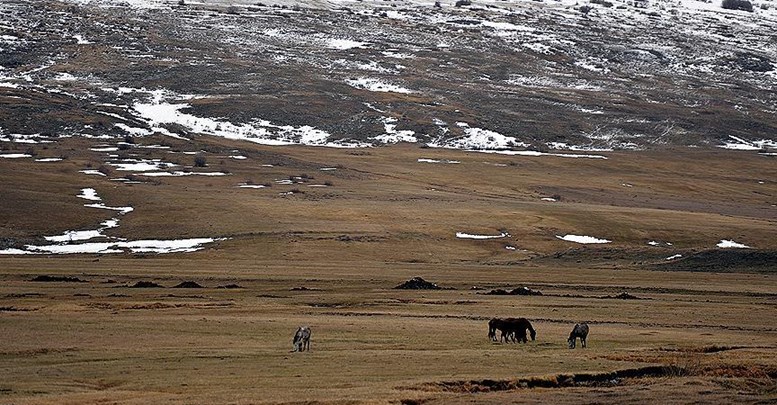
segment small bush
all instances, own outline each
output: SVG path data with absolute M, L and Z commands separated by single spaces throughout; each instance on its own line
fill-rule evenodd
M 109 176 L 112 174 L 113 170 L 110 166 L 105 165 L 101 165 L 97 170 L 101 173 L 107 176 Z
M 471 0 L 457 0 L 455 4 L 456 7 L 469 6 L 472 4 Z
M 721 6 L 721 7 L 725 9 L 736 10 L 740 10 L 744 11 L 753 12 L 753 7 L 751 2 L 747 0 L 723 0 Z
M 197 155 L 196 155 L 194 159 L 194 163 L 195 167 L 206 167 L 207 165 L 207 160 L 204 155 L 199 154 Z

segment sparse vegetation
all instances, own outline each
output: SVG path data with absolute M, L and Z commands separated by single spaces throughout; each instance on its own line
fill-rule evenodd
M 206 167 L 207 165 L 207 161 L 206 157 L 202 154 L 199 154 L 194 157 L 194 166 L 197 167 Z

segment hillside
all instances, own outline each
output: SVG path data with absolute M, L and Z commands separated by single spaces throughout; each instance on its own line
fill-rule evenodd
M 200 133 L 267 144 L 290 143 L 341 146 L 371 145 L 406 141 L 441 147 L 536 149 L 643 149 L 676 145 L 762 149 L 775 148 L 775 94 L 777 50 L 773 34 L 777 13 L 771 1 L 756 2 L 754 12 L 721 9 L 720 5 L 698 1 L 621 3 L 578 4 L 565 1 L 475 2 L 472 6 L 403 2 L 273 3 L 137 1 L 126 3 L 107 1 L 38 2 L 8 1 L 1 6 L 4 17 L 0 32 L 0 88 L 2 133 L 7 137 L 37 134 L 68 135 L 143 135 L 158 132 L 182 135 Z

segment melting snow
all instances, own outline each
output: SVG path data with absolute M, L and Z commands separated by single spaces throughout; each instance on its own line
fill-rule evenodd
M 11 153 L 7 154 L 0 154 L 0 158 L 12 159 L 23 158 L 28 158 L 32 157 L 32 156 L 28 154 L 18 153 Z
M 770 140 L 765 139 L 756 141 L 749 141 L 742 138 L 737 137 L 733 136 L 728 136 L 735 142 L 729 142 L 719 146 L 721 148 L 735 150 L 744 150 L 749 151 L 760 150 L 768 147 L 771 148 L 777 148 L 777 142 Z
M 415 132 L 411 130 L 401 130 L 399 131 L 396 129 L 398 120 L 396 118 L 388 117 L 383 118 L 385 134 L 377 136 L 374 139 L 383 143 L 391 143 L 408 142 L 413 143 L 417 142 L 417 138 L 415 136 Z
M 93 43 L 89 41 L 84 39 L 82 35 L 74 35 L 73 38 L 77 40 L 77 44 L 83 45 L 87 44 L 91 44 Z
M 411 54 L 394 52 L 389 51 L 385 51 L 381 53 L 383 54 L 383 56 L 391 58 L 400 59 L 410 59 L 415 58 L 415 56 Z
M 40 159 L 36 159 L 35 162 L 54 162 L 61 161 L 64 159 L 60 158 L 42 158 Z
M 151 125 L 153 130 L 171 136 L 176 136 L 161 126 L 161 124 L 174 123 L 184 126 L 195 132 L 232 139 L 244 140 L 267 145 L 281 145 L 300 144 L 338 147 L 343 145 L 327 143 L 328 133 L 310 126 L 279 126 L 265 120 L 255 120 L 250 123 L 242 124 L 234 124 L 230 122 L 211 118 L 199 117 L 179 111 L 191 105 L 185 103 L 171 104 L 162 101 L 167 92 L 163 91 L 155 91 L 151 103 L 137 103 L 132 106 Z
M 100 237 L 107 238 L 102 232 L 107 229 L 119 227 L 119 218 L 113 218 L 100 223 L 101 227 L 95 230 L 67 231 L 61 235 L 44 237 L 45 240 L 57 244 L 39 246 L 33 245 L 26 245 L 24 249 L 10 249 L 0 250 L 0 255 L 43 254 L 92 254 L 121 253 L 128 250 L 133 253 L 166 253 L 191 252 L 202 249 L 206 244 L 225 239 L 199 238 L 175 240 L 147 240 L 125 241 L 121 240 L 105 242 L 73 243 L 74 242 L 88 240 Z M 134 210 L 132 207 L 107 207 L 102 203 L 97 204 L 86 204 L 85 207 L 99 208 L 119 211 L 122 216 Z M 101 200 L 94 189 L 85 187 L 77 197 L 93 201 Z
M 227 176 L 227 173 L 219 172 L 186 172 L 182 171 L 166 172 L 147 172 L 149 171 L 137 173 L 140 175 L 151 177 L 179 177 L 195 175 L 206 176 Z
M 105 174 L 100 172 L 100 171 L 92 169 L 87 169 L 85 170 L 81 170 L 78 172 L 83 173 L 89 175 L 93 175 L 106 176 Z
M 92 201 L 101 201 L 101 199 L 97 194 L 95 189 L 91 188 L 83 188 L 80 193 L 77 197 Z
M 720 248 L 749 248 L 751 247 L 740 243 L 738 243 L 732 240 L 721 240 L 716 246 Z
M 515 156 L 528 156 L 532 157 L 545 156 L 561 157 L 570 158 L 581 158 L 602 159 L 606 159 L 608 158 L 602 155 L 582 154 L 571 154 L 551 153 L 547 153 L 535 151 L 524 151 L 502 150 L 469 150 L 472 152 L 476 152 L 508 155 Z
M 110 210 L 114 211 L 118 211 L 122 214 L 125 214 L 133 211 L 135 209 L 132 207 L 111 207 L 107 206 L 103 203 L 97 203 L 93 204 L 87 204 L 83 206 L 87 207 L 96 208 Z
M 0 250 L 0 254 L 95 254 L 121 253 L 128 249 L 131 253 L 169 253 L 192 252 L 203 249 L 205 244 L 211 243 L 224 239 L 204 238 L 196 238 L 192 239 L 168 240 L 147 240 L 104 242 L 98 242 L 75 244 L 54 245 L 40 246 L 28 245 L 25 250 L 14 249 Z
M 438 163 L 455 164 L 459 164 L 460 162 L 461 161 L 451 160 L 440 160 L 424 158 L 420 158 L 416 160 L 418 161 L 416 162 L 425 163 Z
M 498 235 L 478 235 L 465 233 L 461 232 L 457 232 L 456 235 L 457 238 L 466 239 L 475 239 L 479 240 L 490 239 L 496 239 L 500 238 L 509 237 L 509 233 L 503 232 Z
M 326 46 L 331 49 L 344 50 L 352 49 L 357 48 L 363 48 L 370 44 L 367 42 L 363 42 L 344 39 L 330 39 L 326 41 Z
M 117 170 L 122 171 L 145 172 L 174 167 L 178 165 L 171 163 L 163 162 L 159 159 L 147 160 L 134 160 L 130 159 L 119 163 L 109 163 L 109 165 L 117 168 Z
M 513 137 L 505 136 L 497 132 L 485 129 L 470 127 L 469 124 L 462 122 L 457 122 L 457 126 L 461 127 L 466 136 L 449 140 L 442 143 L 430 143 L 429 146 L 436 147 L 458 148 L 467 149 L 501 149 L 511 147 L 524 147 L 529 145 L 518 141 Z
M 379 79 L 371 78 L 358 78 L 356 79 L 347 80 L 347 84 L 353 87 L 375 92 L 390 92 L 406 94 L 412 93 L 414 91 L 400 86 L 385 82 Z
M 557 238 L 562 240 L 584 244 L 599 244 L 610 243 L 610 240 L 603 239 L 599 239 L 594 237 L 588 236 L 582 236 L 567 234 L 569 235 L 562 236 L 556 235 Z
M 683 256 L 682 254 L 677 254 L 670 256 L 664 259 L 667 260 L 673 260 L 679 258 Z

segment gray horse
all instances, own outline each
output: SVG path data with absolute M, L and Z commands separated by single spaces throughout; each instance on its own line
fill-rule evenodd
M 311 331 L 309 326 L 300 326 L 297 330 L 294 336 L 293 341 L 293 352 L 301 351 L 310 350 L 310 343 Z
M 576 345 L 577 338 L 580 338 L 582 348 L 586 348 L 587 342 L 587 336 L 589 332 L 589 327 L 586 322 L 581 324 L 576 324 L 570 334 L 568 339 L 569 347 L 570 349 L 574 349 Z

